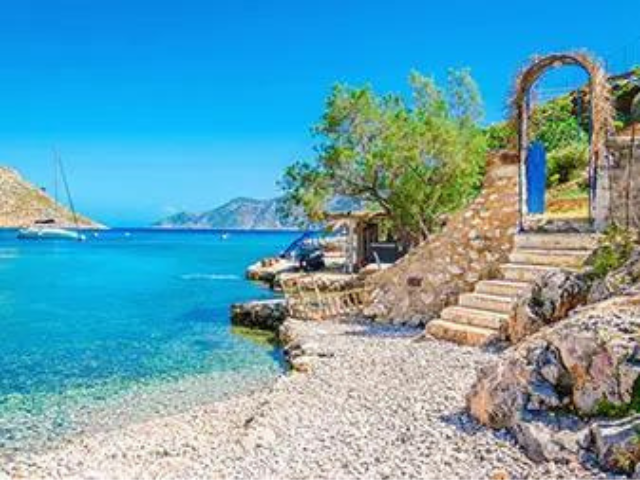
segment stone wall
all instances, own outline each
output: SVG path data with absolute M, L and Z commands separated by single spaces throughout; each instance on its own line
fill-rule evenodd
M 627 226 L 627 218 L 629 226 L 640 229 L 640 128 L 638 128 L 636 144 L 632 154 L 631 137 L 615 137 L 609 140 L 608 147 L 612 159 L 609 172 L 611 191 L 609 202 L 610 208 L 611 220 L 622 226 Z M 629 176 L 629 168 L 631 168 Z
M 418 325 L 438 316 L 444 307 L 456 302 L 459 294 L 471 290 L 478 280 L 492 276 L 501 262 L 505 261 L 512 248 L 518 215 L 518 157 L 514 152 L 491 153 L 487 161 L 487 171 L 482 192 L 468 207 L 450 218 L 443 230 L 411 251 L 406 256 L 391 267 L 373 275 L 367 280 L 373 288 L 373 303 L 365 312 L 380 321 Z

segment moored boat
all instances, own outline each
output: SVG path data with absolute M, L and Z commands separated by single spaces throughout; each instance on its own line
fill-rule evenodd
M 18 230 L 17 238 L 23 240 L 63 240 L 82 241 L 86 240 L 86 236 L 77 231 L 78 225 L 78 218 L 73 203 L 64 168 L 58 154 L 54 150 L 54 175 L 55 187 L 54 198 L 57 203 L 58 199 L 57 196 L 58 184 L 58 174 L 60 174 L 67 196 L 70 208 L 76 228 L 76 230 L 67 229 L 60 226 L 56 226 L 57 221 L 53 218 L 48 218 L 40 220 L 36 220 L 32 226 Z
M 53 239 L 64 240 L 83 241 L 86 239 L 85 235 L 73 230 L 61 228 L 38 226 L 34 226 L 19 230 L 17 237 L 18 239 L 29 240 L 55 240 Z

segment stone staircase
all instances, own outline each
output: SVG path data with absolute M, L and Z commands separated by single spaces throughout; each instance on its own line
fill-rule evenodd
M 509 257 L 509 262 L 501 265 L 502 279 L 484 280 L 477 283 L 474 292 L 461 294 L 457 305 L 445 308 L 441 313 L 439 319 L 431 321 L 427 326 L 427 333 L 436 338 L 447 340 L 462 344 L 479 346 L 501 338 L 504 328 L 519 294 L 524 290 L 541 274 L 556 269 L 579 270 L 595 246 L 597 239 L 596 235 L 581 233 L 527 233 L 516 235 L 514 249 Z

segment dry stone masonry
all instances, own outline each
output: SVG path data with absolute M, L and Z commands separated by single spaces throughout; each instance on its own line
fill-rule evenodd
M 482 192 L 468 208 L 452 216 L 443 230 L 423 243 L 390 268 L 372 275 L 367 281 L 373 289 L 372 304 L 367 313 L 375 317 L 378 321 L 419 325 L 438 317 L 443 308 L 456 302 L 460 293 L 469 292 L 479 280 L 494 276 L 500 264 L 505 261 L 512 248 L 517 220 L 518 196 L 518 156 L 508 152 L 491 153 L 487 163 L 487 172 Z
M 611 156 L 609 175 L 611 188 L 610 203 L 610 221 L 620 225 L 640 229 L 640 139 L 633 142 L 631 137 L 620 136 L 609 139 L 608 146 Z M 638 133 L 640 137 L 640 127 Z
M 578 281 L 571 283 L 564 277 L 579 270 L 588 258 L 597 241 L 594 235 L 575 233 L 523 233 L 515 236 L 515 249 L 509 256 L 508 262 L 500 266 L 501 278 L 477 282 L 474 292 L 460 295 L 457 306 L 445 308 L 441 313 L 440 318 L 429 323 L 426 331 L 435 337 L 470 345 L 480 345 L 507 338 L 516 341 L 534 331 L 543 320 L 554 321 L 564 317 L 568 311 L 577 305 L 558 297 L 564 295 L 571 296 L 572 301 L 576 298 L 573 291 L 578 288 Z M 546 280 L 541 287 L 536 281 L 542 277 Z M 518 301 L 522 298 L 530 299 L 523 305 Z M 527 320 L 540 318 L 539 324 Z M 545 310 L 551 310 L 551 314 L 544 316 Z M 566 289 L 568 283 L 576 288 Z M 538 315 L 529 314 L 533 309 Z M 560 268 L 566 272 L 562 275 Z M 587 294 L 585 286 L 585 299 Z

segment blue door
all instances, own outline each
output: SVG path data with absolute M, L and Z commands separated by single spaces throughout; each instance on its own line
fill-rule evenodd
M 527 153 L 526 173 L 527 189 L 527 209 L 528 213 L 540 214 L 545 212 L 546 165 L 546 152 L 544 146 L 541 142 L 537 141 L 531 144 Z

